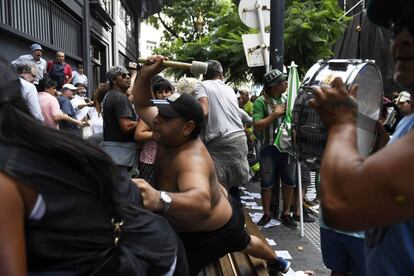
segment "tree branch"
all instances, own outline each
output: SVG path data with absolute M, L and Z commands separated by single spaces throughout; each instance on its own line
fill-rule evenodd
M 159 20 L 165 29 L 173 36 L 177 38 L 179 38 L 179 35 L 170 27 L 163 21 L 160 15 L 160 13 L 157 13 L 157 16 Z

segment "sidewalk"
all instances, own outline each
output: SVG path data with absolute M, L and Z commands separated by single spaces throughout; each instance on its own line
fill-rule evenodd
M 313 223 L 304 223 L 304 237 L 300 238 L 299 222 L 297 230 L 291 230 L 282 224 L 270 227 L 270 228 L 261 227 L 261 231 L 267 239 L 272 239 L 276 242 L 276 246 L 271 246 L 278 251 L 287 251 L 291 256 L 291 268 L 295 271 L 301 271 L 310 270 L 319 276 L 321 275 L 326 276 L 330 275 L 330 271 L 323 265 L 320 249 L 319 227 L 318 218 L 313 216 L 317 221 Z M 250 195 L 246 193 L 259 193 L 260 191 L 259 182 L 249 182 L 243 195 Z M 263 211 L 254 209 L 252 208 L 261 208 L 245 205 L 250 214 L 257 213 L 263 213 Z M 257 198 L 252 199 L 241 199 L 249 204 L 252 204 L 249 202 L 255 202 L 261 207 L 261 200 Z

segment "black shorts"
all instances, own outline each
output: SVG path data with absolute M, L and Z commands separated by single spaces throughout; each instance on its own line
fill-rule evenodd
M 230 252 L 240 251 L 246 249 L 251 239 L 244 227 L 245 223 L 244 214 L 241 205 L 229 195 L 229 200 L 232 207 L 232 214 L 231 218 L 226 225 L 216 230 L 209 232 L 184 232 L 179 234 L 184 244 L 186 250 L 190 273 L 190 275 L 196 275 L 206 266 Z

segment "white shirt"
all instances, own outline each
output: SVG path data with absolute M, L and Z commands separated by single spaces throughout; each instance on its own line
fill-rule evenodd
M 78 120 L 82 120 L 87 114 L 90 108 L 89 106 L 86 106 L 81 109 L 80 109 L 77 107 L 81 104 L 86 104 L 84 97 L 82 97 L 78 95 L 75 94 L 72 100 L 70 100 L 70 101 L 72 105 L 75 110 L 76 114 L 76 119 Z
M 86 75 L 84 74 L 80 74 L 79 72 L 75 71 L 72 72 L 73 78 L 72 82 L 75 86 L 78 83 L 82 83 L 86 85 L 87 87 L 88 85 L 88 79 Z
M 39 82 L 39 80 L 43 79 L 44 74 L 48 73 L 47 72 L 47 65 L 46 61 L 42 58 L 39 59 L 41 60 L 36 61 L 31 54 L 26 54 L 28 55 L 23 55 L 16 59 L 17 60 L 12 61 L 12 64 L 29 62 L 35 65 L 37 70 L 36 75 L 34 82 L 36 84 L 40 83 Z
M 208 97 L 208 114 L 207 121 L 205 125 L 204 141 L 207 142 L 216 138 L 221 137 L 241 131 L 244 131 L 243 124 L 241 119 L 242 115 L 239 108 L 237 98 L 233 89 L 225 84 L 222 80 L 218 79 L 214 80 L 207 80 L 196 84 L 194 89 L 195 91 L 195 98 L 198 100 L 203 97 Z
M 103 133 L 103 118 L 101 113 L 98 113 L 95 107 L 92 107 L 88 112 L 89 120 L 91 127 L 92 125 L 93 134 L 99 133 Z
M 22 97 L 24 98 L 31 112 L 34 117 L 42 122 L 44 121 L 44 119 L 41 110 L 37 91 L 35 86 L 31 83 L 21 78 L 20 77 L 21 89 Z

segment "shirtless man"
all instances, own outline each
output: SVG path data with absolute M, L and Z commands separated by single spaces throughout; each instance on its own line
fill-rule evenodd
M 136 80 L 133 91 L 136 109 L 139 115 L 153 130 L 153 138 L 160 146 L 156 171 L 156 189 L 151 186 L 143 179 L 134 180 L 141 190 L 145 208 L 160 213 L 166 217 L 179 234 L 186 248 L 191 275 L 197 275 L 201 269 L 227 253 L 235 251 L 241 251 L 268 261 L 268 269 L 276 275 L 278 271 L 287 272 L 291 264 L 277 256 L 271 248 L 256 237 L 248 235 L 244 228 L 244 216 L 241 207 L 229 196 L 224 188 L 218 181 L 212 160 L 205 146 L 198 136 L 203 126 L 204 115 L 201 105 L 191 95 L 175 93 L 165 100 L 157 100 L 152 102 L 159 108 L 150 105 L 153 97 L 151 90 L 151 78 L 162 71 L 163 56 L 153 56 L 143 68 Z

